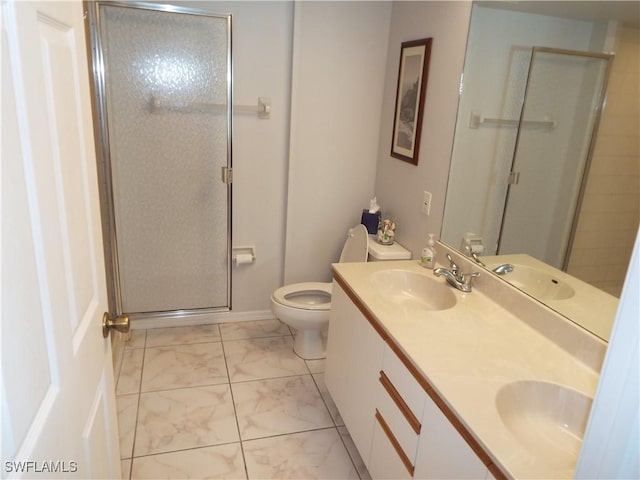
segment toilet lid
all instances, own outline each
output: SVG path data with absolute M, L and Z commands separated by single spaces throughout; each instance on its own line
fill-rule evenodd
M 273 293 L 273 299 L 279 304 L 299 309 L 314 310 L 329 310 L 331 306 L 331 300 L 332 284 L 321 282 L 306 282 L 283 286 Z
M 366 262 L 368 254 L 368 240 L 369 242 L 368 232 L 365 226 L 361 224 L 360 224 L 350 229 L 349 230 L 339 261 L 341 263 Z

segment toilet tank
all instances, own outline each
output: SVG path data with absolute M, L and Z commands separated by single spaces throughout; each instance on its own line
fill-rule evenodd
M 409 251 L 397 242 L 390 245 L 383 245 L 377 242 L 377 235 L 369 235 L 368 250 L 368 261 L 406 260 L 411 258 L 411 252 Z

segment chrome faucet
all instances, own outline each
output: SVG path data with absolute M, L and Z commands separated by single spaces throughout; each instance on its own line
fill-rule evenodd
M 461 273 L 458 266 L 447 252 L 447 258 L 450 263 L 450 269 L 442 268 L 435 268 L 433 272 L 435 276 L 444 276 L 448 283 L 457 289 L 464 292 L 471 292 L 471 279 L 480 275 L 479 272 L 465 273 Z
M 495 273 L 499 275 L 504 275 L 514 270 L 514 266 L 511 264 L 503 264 L 491 270 Z M 470 256 L 471 256 L 474 261 L 481 266 L 486 268 L 486 266 L 480 259 L 476 252 L 471 252 Z
M 514 270 L 514 266 L 511 264 L 504 264 L 497 267 L 492 270 L 495 273 L 499 275 L 504 275 Z

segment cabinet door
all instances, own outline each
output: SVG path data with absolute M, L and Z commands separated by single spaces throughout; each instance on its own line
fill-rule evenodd
M 430 398 L 426 399 L 422 424 L 422 431 L 419 442 L 415 468 L 414 477 L 422 479 L 484 479 L 487 473 L 487 468 L 471 448 Z
M 385 345 L 383 340 L 338 284 L 334 282 L 332 294 L 332 303 L 330 319 L 325 378 L 325 383 L 364 462 L 368 466 L 374 423 L 376 390 Z
M 332 304 L 328 329 L 327 352 L 325 370 L 325 384 L 341 414 L 345 409 L 345 405 L 350 397 L 349 377 L 350 375 L 346 367 L 350 349 L 348 343 L 353 342 L 355 335 L 355 320 L 349 318 L 353 309 L 348 305 L 349 299 L 339 286 L 334 281 L 332 289 Z
M 373 431 L 373 437 L 371 451 L 371 456 L 368 469 L 372 478 L 376 480 L 403 480 L 412 478 L 411 471 L 413 470 L 413 466 L 407 458 L 402 458 L 405 454 L 395 439 L 396 443 L 395 447 L 390 437 L 393 433 L 384 429 L 380 421 L 376 418 Z

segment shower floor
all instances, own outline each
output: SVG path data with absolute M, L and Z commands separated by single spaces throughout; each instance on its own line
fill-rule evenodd
M 209 478 L 250 479 L 288 478 L 349 479 L 370 478 L 324 385 L 324 360 L 304 361 L 292 352 L 293 336 L 288 327 L 275 319 L 270 320 L 187 327 L 134 330 L 116 365 L 116 389 L 123 478 Z

